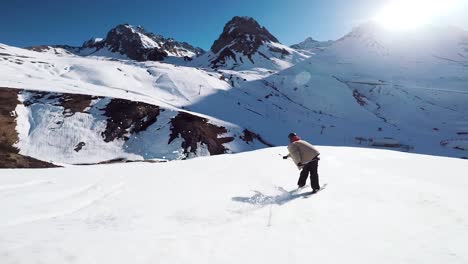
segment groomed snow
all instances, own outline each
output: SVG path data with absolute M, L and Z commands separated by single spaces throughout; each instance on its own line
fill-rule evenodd
M 252 152 L 156 164 L 141 163 L 40 170 L 0 170 L 0 263 L 61 263 L 136 263 L 318 263 L 467 263 L 468 219 L 468 176 L 468 162 L 463 160 L 367 149 L 320 147 L 322 158 L 319 168 L 321 184 L 328 184 L 324 191 L 306 199 L 300 195 L 293 197 L 281 190 L 294 190 L 298 172 L 292 162 L 282 160 L 280 154 L 286 154 L 285 146 Z

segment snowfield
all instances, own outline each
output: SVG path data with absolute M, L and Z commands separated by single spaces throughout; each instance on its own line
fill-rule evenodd
M 285 192 L 295 189 L 298 172 L 292 162 L 282 160 L 280 154 L 286 154 L 285 146 L 252 152 L 154 164 L 142 163 L 90 166 L 69 166 L 65 168 L 44 170 L 0 170 L 0 264 L 25 263 L 84 263 L 316 263 L 467 263 L 468 221 L 468 176 L 468 162 L 464 160 L 420 155 L 381 150 L 331 147 L 319 147 L 322 153 L 319 169 L 321 184 L 328 186 L 316 195 L 304 199 L 305 189 L 295 195 Z

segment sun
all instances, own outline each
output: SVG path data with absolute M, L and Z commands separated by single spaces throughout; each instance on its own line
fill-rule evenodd
M 377 14 L 373 19 L 387 29 L 398 31 L 415 29 L 432 22 L 438 16 L 452 8 L 457 0 L 390 0 Z

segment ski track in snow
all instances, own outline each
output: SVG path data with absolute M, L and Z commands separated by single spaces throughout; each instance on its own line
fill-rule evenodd
M 15 184 L 6 184 L 0 185 L 0 191 L 9 190 L 15 190 L 20 189 L 24 187 L 28 187 L 33 186 L 45 184 L 51 184 L 55 183 L 52 181 L 42 180 L 38 180 L 36 181 L 32 181 L 23 183 Z
M 97 203 L 101 202 L 105 199 L 121 192 L 125 184 L 121 182 L 105 187 L 107 184 L 97 182 L 95 183 L 86 185 L 82 187 L 78 188 L 62 190 L 58 190 L 50 194 L 44 193 L 45 198 L 35 199 L 31 202 L 35 205 L 28 205 L 28 207 L 34 206 L 34 212 L 38 209 L 44 212 L 23 217 L 19 217 L 15 219 L 0 223 L 0 228 L 6 228 L 14 226 L 28 224 L 49 219 L 67 216 L 88 208 Z M 33 186 L 44 183 L 54 185 L 52 181 L 35 181 L 22 184 L 8 185 L 3 190 L 7 189 L 10 190 L 28 186 Z M 38 192 L 38 189 L 27 190 L 30 191 Z M 2 193 L 0 193 L 0 199 L 2 199 Z

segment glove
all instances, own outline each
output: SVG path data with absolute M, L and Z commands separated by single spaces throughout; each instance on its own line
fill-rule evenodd
M 283 156 L 283 159 L 288 159 L 288 156 Z

